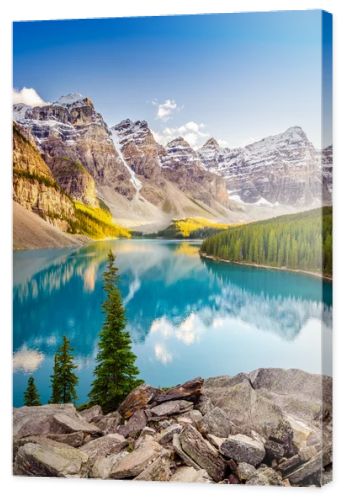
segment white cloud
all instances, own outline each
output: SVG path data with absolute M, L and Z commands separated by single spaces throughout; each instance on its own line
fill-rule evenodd
M 156 100 L 152 101 L 152 103 L 157 109 L 156 118 L 163 121 L 168 121 L 173 113 L 179 111 L 183 108 L 183 106 L 179 107 L 175 101 L 175 100 L 171 99 L 167 99 L 162 103 L 160 103 Z
M 24 87 L 20 90 L 13 89 L 13 104 L 24 104 L 30 106 L 42 106 L 47 104 L 38 94 L 35 89 Z
M 39 367 L 42 362 L 44 358 L 43 354 L 36 350 L 30 350 L 24 345 L 20 350 L 15 353 L 13 357 L 13 368 L 14 372 L 18 371 L 22 371 L 31 373 L 35 371 Z
M 205 131 L 205 123 L 199 123 L 192 121 L 190 121 L 178 127 L 167 127 L 161 132 L 154 132 L 154 136 L 157 141 L 163 145 L 165 145 L 172 140 L 180 136 L 184 138 L 193 148 L 199 147 L 208 138 L 210 134 Z
M 161 363 L 166 364 L 172 361 L 172 355 L 163 344 L 158 343 L 154 345 L 155 356 Z

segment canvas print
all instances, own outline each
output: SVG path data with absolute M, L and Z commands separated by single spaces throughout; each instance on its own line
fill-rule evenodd
M 13 28 L 13 475 L 199 483 L 296 487 L 321 486 L 332 480 L 332 103 L 332 16 L 325 11 L 311 10 L 275 12 L 15 22 Z

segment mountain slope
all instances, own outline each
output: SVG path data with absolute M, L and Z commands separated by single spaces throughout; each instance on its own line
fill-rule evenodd
M 14 201 L 13 206 L 13 248 L 16 250 L 61 247 L 70 247 L 83 245 L 88 239 L 81 235 L 74 235 L 63 232 L 58 228 L 52 225 L 33 212 L 26 209 L 18 203 Z
M 72 224 L 76 222 L 74 206 L 72 201 L 63 191 L 55 180 L 49 168 L 40 155 L 36 148 L 35 144 L 25 130 L 22 130 L 17 124 L 13 124 L 13 199 L 25 208 L 36 213 L 42 218 L 61 230 L 66 231 L 72 230 Z
M 135 193 L 129 172 L 115 149 L 110 132 L 101 115 L 97 113 L 91 100 L 83 97 L 78 94 L 70 94 L 49 105 L 33 108 L 19 104 L 14 106 L 14 119 L 31 132 L 47 164 L 54 169 L 54 162 L 58 158 L 66 158 L 72 161 L 81 163 L 92 176 L 97 184 L 110 186 L 117 192 L 130 199 Z
M 322 168 L 315 149 L 304 132 L 300 127 L 291 127 L 283 133 L 268 137 L 242 148 L 221 148 L 215 140 L 211 139 L 199 150 L 199 156 L 207 169 L 221 175 L 225 178 L 231 198 L 247 204 L 270 205 L 279 205 L 297 207 L 307 207 L 322 204 L 322 193 L 324 193 L 324 202 L 329 202 L 329 190 L 322 183 Z

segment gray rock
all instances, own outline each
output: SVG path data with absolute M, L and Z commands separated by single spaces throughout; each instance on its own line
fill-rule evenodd
M 86 477 L 87 473 L 88 455 L 75 448 L 66 445 L 62 446 L 59 443 L 59 446 L 45 443 L 28 443 L 18 449 L 16 456 L 13 471 L 15 475 L 36 476 L 75 477 Z
M 52 431 L 56 433 L 63 433 L 83 431 L 83 432 L 88 433 L 94 436 L 100 435 L 100 429 L 94 424 L 88 422 L 81 417 L 77 418 L 71 416 L 67 414 L 62 413 L 53 415 Z
M 102 416 L 94 417 L 92 421 L 104 434 L 112 433 L 116 433 L 119 425 L 122 419 L 121 415 L 117 412 L 112 412 L 112 413 Z
M 146 435 L 150 436 L 154 436 L 156 434 L 156 430 L 150 427 L 146 426 L 142 429 L 142 430 L 140 434 L 140 438 L 146 436 Z
M 91 478 L 106 479 L 110 478 L 110 474 L 112 469 L 124 458 L 129 455 L 129 451 L 124 450 L 120 452 L 106 457 L 100 457 L 96 459 L 89 475 Z
M 146 427 L 147 422 L 147 418 L 143 410 L 137 410 L 130 418 L 126 424 L 118 427 L 117 432 L 121 434 L 125 437 L 129 436 L 133 437 L 137 437 L 140 433 L 144 427 Z
M 177 424 L 173 424 L 165 429 L 162 430 L 158 438 L 158 442 L 162 445 L 165 445 L 172 441 L 172 440 L 174 434 L 178 434 L 182 431 L 182 427 L 180 424 L 176 423 Z
M 298 454 L 295 455 L 287 459 L 282 459 L 279 463 L 277 467 L 277 469 L 281 472 L 284 477 L 291 472 L 297 468 L 301 465 L 302 465 L 303 461 Z
M 317 455 L 297 468 L 292 472 L 284 476 L 289 480 L 292 485 L 300 485 L 313 484 L 317 478 L 311 476 L 321 475 L 323 468 L 322 457 L 322 453 L 318 453 Z
M 283 483 L 281 475 L 270 467 L 262 466 L 255 471 L 255 472 L 246 482 L 247 485 L 278 486 L 283 486 Z
M 91 407 L 81 411 L 79 413 L 87 422 L 91 422 L 95 417 L 99 417 L 103 415 L 103 413 L 100 405 L 95 405 Z
M 203 416 L 201 425 L 197 427 L 207 433 L 212 434 L 219 437 L 228 437 L 231 432 L 231 425 L 228 418 L 227 414 L 219 407 L 215 407 L 210 411 Z
M 182 449 L 189 457 L 203 469 L 205 469 L 212 479 L 217 482 L 221 481 L 224 478 L 226 466 L 224 461 L 215 448 L 205 439 L 202 436 L 193 426 L 189 425 L 182 430 L 179 438 Z
M 324 422 L 331 420 L 332 381 L 331 377 L 309 374 L 300 370 L 266 369 L 261 369 L 247 374 L 240 374 L 234 377 L 223 376 L 206 379 L 203 386 L 199 408 L 203 413 L 207 413 L 203 407 L 217 406 L 225 411 L 229 420 L 239 427 L 241 433 L 250 434 L 252 430 L 256 431 L 264 437 L 268 438 L 270 432 L 286 418 L 293 431 L 293 443 L 299 448 L 309 443 L 312 436 L 312 431 L 321 435 Z
M 190 417 L 183 415 L 185 416 L 178 416 L 176 419 L 177 423 L 181 424 L 183 426 L 189 425 L 193 425 L 193 421 Z
M 182 448 L 178 434 L 174 434 L 172 440 L 173 448 L 178 456 L 179 456 L 188 467 L 192 467 L 196 470 L 200 470 L 201 468 Z
M 116 479 L 136 477 L 148 467 L 160 454 L 162 448 L 156 441 L 147 439 L 140 447 L 130 453 L 119 461 L 111 470 L 110 477 Z
M 46 434 L 47 438 L 51 439 L 54 441 L 69 445 L 74 447 L 77 448 L 83 445 L 85 438 L 85 433 L 82 431 L 76 431 L 78 432 L 74 432 L 65 434 Z
M 250 464 L 242 462 L 238 464 L 236 472 L 238 477 L 241 481 L 246 481 L 250 479 L 256 472 L 256 468 Z
M 109 455 L 118 453 L 127 445 L 127 441 L 122 435 L 116 434 L 109 434 L 96 439 L 95 439 L 84 445 L 79 449 L 88 455 L 90 462 L 94 462 L 97 458 L 101 457 L 105 457 Z
M 226 439 L 227 438 L 221 438 L 217 436 L 211 434 L 207 434 L 206 437 L 209 442 L 216 448 L 219 450 L 219 449 L 222 444 Z
M 164 455 L 157 458 L 142 472 L 138 476 L 134 478 L 134 480 L 153 481 L 169 481 L 172 474 L 171 469 L 172 462 L 169 456 Z
M 285 453 L 285 449 L 284 445 L 275 441 L 268 439 L 265 443 L 266 459 L 271 462 L 273 459 L 277 460 L 282 458 L 283 457 Z
M 161 418 L 176 414 L 184 413 L 193 408 L 193 403 L 183 400 L 175 400 L 173 401 L 169 401 L 161 404 L 155 407 L 151 408 L 150 413 L 153 417 L 157 417 Z
M 238 462 L 245 462 L 250 464 L 256 466 L 262 462 L 265 456 L 265 451 L 264 447 L 260 442 L 253 439 L 245 435 L 239 434 L 231 436 L 224 441 L 220 448 L 221 453 L 227 457 L 237 461 Z
M 80 432 L 90 433 L 94 435 L 100 434 L 99 429 L 94 425 L 89 423 L 82 417 L 78 413 L 72 404 L 53 404 L 39 406 L 23 407 L 14 409 L 13 416 L 13 434 L 15 438 L 33 435 L 54 434 L 58 433 L 63 434 L 75 432 Z
M 173 475 L 170 480 L 171 482 L 194 483 L 208 483 L 213 482 L 207 473 L 204 469 L 195 470 L 195 468 L 187 466 L 180 466 Z
M 190 410 L 192 411 L 187 412 L 186 417 L 190 419 L 195 426 L 197 427 L 200 422 L 202 421 L 203 417 L 200 411 L 196 409 Z

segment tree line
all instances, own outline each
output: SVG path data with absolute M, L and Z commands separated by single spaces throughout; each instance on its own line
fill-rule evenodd
M 113 253 L 109 251 L 107 267 L 104 273 L 104 289 L 106 293 L 106 298 L 102 306 L 105 314 L 104 322 L 99 335 L 98 350 L 94 372 L 94 377 L 87 405 L 99 404 L 106 413 L 115 410 L 126 395 L 143 381 L 138 378 L 139 371 L 136 365 L 136 357 L 131 348 L 131 338 L 126 329 L 126 320 L 120 292 L 117 285 L 118 273 Z M 51 396 L 49 404 L 74 403 L 77 399 L 76 389 L 78 382 L 76 372 L 77 366 L 74 360 L 73 349 L 68 338 L 65 335 L 54 357 L 53 373 L 51 377 Z M 36 387 L 34 377 L 30 375 L 24 395 L 24 404 L 28 406 L 40 405 L 40 397 Z
M 332 207 L 325 207 L 295 214 L 281 216 L 271 219 L 234 227 L 205 239 L 201 247 L 201 254 L 215 257 L 220 259 L 237 262 L 242 262 L 318 272 L 322 272 L 326 275 L 332 275 Z

